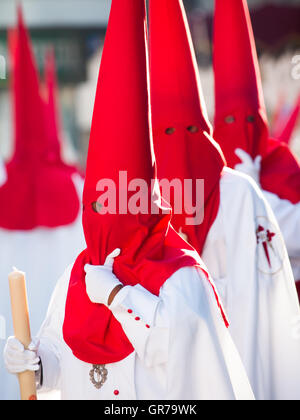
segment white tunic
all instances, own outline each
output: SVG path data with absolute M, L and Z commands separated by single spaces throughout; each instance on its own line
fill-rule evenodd
M 296 204 L 292 204 L 290 201 L 281 199 L 276 195 L 267 191 L 263 191 L 264 195 L 271 207 L 276 217 L 284 238 L 292 267 L 294 275 L 295 281 L 300 281 L 300 203 Z
M 273 399 L 300 399 L 300 311 L 293 277 L 285 245 L 276 220 L 273 213 L 256 184 L 249 177 L 226 168 L 221 181 L 221 200 L 219 213 L 208 235 L 202 257 L 211 275 L 214 279 L 226 309 L 230 324 L 230 332 L 244 363 L 256 398 L 268 400 Z
M 1 287 L 0 300 L 0 355 L 2 355 L 5 343 L 7 337 L 13 335 L 8 280 L 8 275 L 14 266 L 26 273 L 32 335 L 37 334 L 46 314 L 50 299 L 58 278 L 65 269 L 85 247 L 85 243 L 81 220 L 81 211 L 76 219 L 71 225 L 50 229 L 39 228 L 31 231 L 8 231 L 0 228 L 0 283 Z M 0 356 L 0 399 L 19 399 L 19 389 L 17 380 L 5 370 L 3 360 Z M 80 199 L 82 193 L 83 181 L 77 174 L 74 180 Z
M 65 343 L 62 336 L 62 327 L 64 319 L 65 305 L 71 269 L 70 267 L 59 281 L 50 304 L 48 314 L 39 334 L 41 345 L 39 353 L 42 359 L 44 376 L 44 390 L 53 389 L 60 389 L 64 400 L 113 400 L 204 399 L 253 399 L 253 394 L 239 356 L 226 328 L 211 285 L 202 272 L 194 268 L 184 268 L 176 272 L 165 283 L 161 289 L 159 297 L 153 295 L 139 285 L 134 287 L 127 286 L 119 292 L 110 308 L 136 351 L 120 362 L 106 365 L 108 372 L 107 380 L 101 389 L 96 389 L 90 380 L 89 373 L 93 366 L 77 359 Z

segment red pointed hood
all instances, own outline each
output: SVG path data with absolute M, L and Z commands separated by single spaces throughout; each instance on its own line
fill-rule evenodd
M 184 266 L 192 266 L 200 263 L 196 253 L 170 227 L 170 211 L 162 214 L 159 197 L 155 200 L 151 181 L 155 175 L 154 158 L 149 120 L 148 74 L 146 44 L 146 27 L 145 0 L 112 0 L 111 11 L 104 46 L 96 95 L 90 140 L 83 200 L 83 225 L 88 249 L 78 257 L 72 271 L 66 307 L 64 326 L 64 338 L 76 357 L 88 363 L 103 364 L 116 362 L 128 356 L 134 350 L 120 325 L 106 306 L 92 304 L 86 293 L 84 266 L 87 262 L 97 265 L 104 263 L 107 256 L 118 247 L 123 251 L 114 264 L 114 272 L 124 285 L 140 284 L 152 293 L 158 295 L 161 286 L 175 271 Z M 146 197 L 147 203 L 143 210 L 128 208 L 134 199 L 134 192 L 138 190 L 132 183 L 140 180 L 146 188 L 140 196 L 142 202 Z M 106 202 L 100 200 L 101 190 L 99 183 L 106 179 L 110 194 Z M 116 204 L 115 211 L 107 209 L 109 201 Z M 119 181 L 120 172 L 125 172 L 127 180 Z M 131 191 L 127 193 L 128 183 L 131 183 Z M 149 212 L 152 205 L 154 213 Z M 80 311 L 73 310 L 80 306 Z
M 259 155 L 265 156 L 267 148 L 268 136 L 268 126 L 258 60 L 250 15 L 246 0 L 215 0 L 214 35 L 214 51 L 213 55 L 215 82 L 215 138 L 219 143 L 225 155 L 228 165 L 233 168 L 241 160 L 234 154 L 237 148 L 243 149 L 254 158 Z
M 49 161 L 46 151 L 47 137 L 47 129 L 44 104 L 39 91 L 39 81 L 28 34 L 23 21 L 21 10 L 19 9 L 16 37 L 10 44 L 10 50 L 13 60 L 12 86 L 14 109 L 15 144 L 12 158 L 7 165 L 7 181 L 0 190 L 0 203 L 6 203 L 0 206 L 0 226 L 5 229 L 14 230 L 31 230 L 38 227 L 56 227 L 72 223 L 78 215 L 79 209 L 79 202 L 77 193 L 70 174 L 67 175 Z
M 47 135 L 47 143 L 45 146 L 45 152 L 48 161 L 62 168 L 66 173 L 77 174 L 81 177 L 83 176 L 77 167 L 73 165 L 66 164 L 63 160 L 61 152 L 62 146 L 61 137 L 62 133 L 62 129 L 58 104 L 58 86 L 55 57 L 55 53 L 53 48 L 49 48 L 46 54 L 45 65 L 45 97 L 46 95 L 45 104 L 46 121 Z
M 224 166 L 224 159 L 219 147 L 210 136 L 211 128 L 207 115 L 206 107 L 203 96 L 198 69 L 190 32 L 182 0 L 150 0 L 150 48 L 152 112 L 154 143 L 157 162 L 159 179 L 180 179 L 183 186 L 184 180 L 193 180 L 193 187 L 190 199 L 195 203 L 196 185 L 196 179 L 204 180 L 204 199 L 201 203 L 204 207 L 204 221 L 194 226 L 188 225 L 187 221 L 191 216 L 184 210 L 182 214 L 175 214 L 174 196 L 170 199 L 174 212 L 172 223 L 177 230 L 186 233 L 190 242 L 200 254 L 210 227 L 214 221 L 218 211 L 220 198 L 219 189 L 220 176 Z

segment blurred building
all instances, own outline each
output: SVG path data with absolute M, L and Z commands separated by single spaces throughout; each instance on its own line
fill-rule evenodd
M 26 22 L 29 26 L 40 71 L 42 76 L 44 56 L 49 44 L 55 48 L 60 86 L 60 103 L 65 131 L 65 156 L 70 162 L 76 158 L 84 165 L 89 133 L 101 51 L 109 14 L 111 0 L 18 0 L 22 3 Z M 300 0 L 248 0 L 251 11 L 256 40 L 261 60 L 263 79 L 267 106 L 271 117 L 282 95 L 288 107 L 291 105 L 300 89 L 300 80 L 294 77 L 296 64 L 291 61 L 300 54 Z M 202 82 L 210 116 L 212 119 L 214 106 L 213 87 L 213 77 L 211 63 L 212 42 L 211 41 L 214 0 L 183 0 L 187 9 L 200 68 Z M 7 65 L 6 80 L 0 80 L 0 155 L 7 157 L 10 153 L 12 143 L 11 112 L 8 89 L 9 83 L 9 63 L 6 44 L 7 29 L 15 24 L 17 0 L 0 0 L 0 56 L 5 57 Z M 119 69 L 122 71 L 122 62 Z

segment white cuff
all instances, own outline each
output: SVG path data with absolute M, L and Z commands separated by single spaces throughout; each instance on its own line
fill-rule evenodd
M 112 311 L 120 309 L 125 310 L 128 314 L 128 311 L 138 317 L 142 320 L 148 325 L 152 325 L 154 320 L 157 306 L 160 300 L 159 298 L 151 293 L 139 284 L 135 286 L 127 286 L 122 289 L 116 296 L 110 307 Z

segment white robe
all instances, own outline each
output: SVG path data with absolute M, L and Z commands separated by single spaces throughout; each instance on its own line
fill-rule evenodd
M 41 344 L 39 352 L 42 361 L 44 378 L 43 390 L 60 389 L 64 400 L 135 400 L 194 399 L 201 400 L 212 399 L 216 400 L 253 399 L 253 394 L 242 363 L 226 327 L 219 308 L 211 285 L 202 272 L 190 267 L 175 272 L 162 287 L 158 298 L 139 285 L 134 287 L 127 286 L 119 292 L 110 308 L 116 318 L 121 324 L 135 351 L 122 361 L 106 365 L 108 372 L 107 380 L 101 389 L 96 389 L 90 380 L 89 374 L 92 366 L 77 359 L 63 340 L 62 331 L 65 309 L 65 304 L 71 269 L 67 269 L 58 284 L 49 306 L 48 314 L 39 334 Z
M 231 335 L 239 351 L 247 372 L 256 398 L 261 400 L 286 399 L 300 399 L 300 311 L 293 277 L 285 245 L 276 220 L 272 211 L 255 182 L 247 176 L 226 168 L 221 181 L 221 199 L 219 213 L 208 235 L 202 257 L 211 275 L 214 279 L 228 315 Z M 263 240 L 268 230 L 271 235 L 270 242 Z M 263 232 L 257 232 L 258 227 L 264 228 Z M 269 254 L 270 264 L 268 263 L 267 254 Z
M 85 244 L 81 219 L 81 211 L 76 219 L 71 225 L 50 229 L 39 228 L 31 231 L 9 231 L 0 229 L 0 283 L 1 287 L 0 300 L 0 400 L 10 400 L 19 398 L 19 390 L 16 378 L 9 374 L 5 369 L 2 355 L 5 343 L 7 337 L 13 335 L 8 280 L 8 275 L 14 266 L 26 273 L 29 305 L 32 335 L 36 335 L 45 317 L 51 296 L 55 287 L 57 280 L 67 265 L 69 265 L 84 248 Z M 79 175 L 74 175 L 74 181 L 80 200 L 83 187 L 83 181 Z
M 276 195 L 267 191 L 263 191 L 265 197 L 272 208 L 277 220 L 283 235 L 286 245 L 293 271 L 294 277 L 296 282 L 300 280 L 300 203 L 296 204 L 292 204 L 290 201 L 281 199 Z

